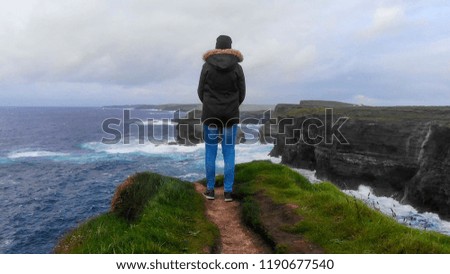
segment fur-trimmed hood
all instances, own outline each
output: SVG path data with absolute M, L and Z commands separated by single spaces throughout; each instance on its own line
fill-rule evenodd
M 238 62 L 242 62 L 243 61 L 243 57 L 242 53 L 238 50 L 234 49 L 215 49 L 211 50 L 208 50 L 203 56 L 203 60 L 205 61 L 211 56 L 220 54 L 224 54 L 233 55 L 237 57 L 238 58 Z
M 237 63 L 243 61 L 243 56 L 240 51 L 233 49 L 214 49 L 206 52 L 203 56 L 203 60 L 213 66 L 219 70 L 230 70 L 234 68 Z

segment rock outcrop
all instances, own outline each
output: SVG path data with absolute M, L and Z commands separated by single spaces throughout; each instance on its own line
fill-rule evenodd
M 282 163 L 301 168 L 315 169 L 318 177 L 329 180 L 341 187 L 353 189 L 362 184 L 371 186 L 376 194 L 390 196 L 408 202 L 422 210 L 435 212 L 449 220 L 450 213 L 450 107 L 337 107 L 327 112 L 318 106 L 316 100 L 313 108 L 299 105 L 285 105 L 275 108 L 279 124 L 272 156 L 282 156 Z
M 201 122 L 201 118 L 202 112 L 199 110 L 192 110 L 184 115 L 179 112 L 175 112 L 175 117 L 172 121 L 177 123 L 176 126 L 176 140 L 178 144 L 185 145 L 195 145 L 199 144 L 203 142 L 203 127 Z M 242 113 L 241 117 L 241 121 L 244 120 L 248 122 L 255 123 L 259 122 L 258 118 L 262 112 L 253 111 L 251 112 L 246 112 Z M 242 143 L 246 142 L 246 139 L 244 131 L 243 132 L 239 126 L 236 138 L 236 143 Z
M 185 145 L 195 145 L 203 142 L 203 131 L 201 121 L 201 110 L 193 110 L 184 115 L 179 111 L 175 113 L 175 117 L 172 121 L 176 123 L 176 140 L 178 144 Z

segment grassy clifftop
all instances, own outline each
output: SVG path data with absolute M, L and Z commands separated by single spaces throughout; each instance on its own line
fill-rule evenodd
M 450 237 L 438 233 L 422 231 L 404 226 L 398 223 L 392 218 L 370 208 L 360 201 L 343 193 L 331 183 L 312 184 L 305 178 L 294 171 L 282 165 L 273 164 L 269 162 L 255 162 L 238 165 L 236 171 L 236 179 L 239 183 L 236 187 L 237 194 L 241 196 L 244 211 L 244 217 L 248 225 L 257 231 L 272 243 L 275 251 L 282 252 L 290 252 L 296 249 L 296 244 L 303 238 L 313 244 L 319 246 L 327 253 L 450 253 Z M 284 215 L 285 222 L 276 227 L 297 236 L 297 240 L 280 236 L 273 227 L 273 216 L 267 216 L 268 211 L 276 210 L 281 206 L 285 206 L 279 212 Z M 267 203 L 273 203 L 272 208 L 267 208 Z
M 394 219 L 370 208 L 356 199 L 345 194 L 330 183 L 311 184 L 307 179 L 285 166 L 264 161 L 258 161 L 236 165 L 236 183 L 235 190 L 237 198 L 241 203 L 243 222 L 262 237 L 276 253 L 450 253 L 450 237 L 441 234 L 410 228 L 397 223 Z M 150 173 L 141 173 L 133 176 L 119 186 L 113 200 L 110 212 L 89 220 L 63 237 L 55 249 L 56 253 L 204 253 L 214 252 L 220 236 L 216 226 L 205 217 L 204 198 L 195 191 L 192 184 L 172 178 Z M 218 177 L 219 185 L 222 177 Z
M 89 220 L 63 237 L 55 248 L 55 253 L 98 253 L 102 254 L 115 253 L 127 254 L 138 253 L 208 253 L 214 249 L 219 236 L 217 228 L 204 216 L 204 208 L 203 197 L 195 192 L 193 185 L 174 178 L 167 177 L 152 173 L 140 173 L 132 176 L 119 186 L 113 199 L 110 212 Z

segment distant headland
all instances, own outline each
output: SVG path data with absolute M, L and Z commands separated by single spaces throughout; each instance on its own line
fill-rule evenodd
M 174 103 L 172 104 L 138 104 L 116 105 L 111 105 L 103 106 L 103 108 L 111 108 L 140 109 L 144 110 L 149 109 L 167 111 L 175 111 L 179 110 L 182 111 L 201 110 L 202 108 L 202 104 L 193 104 L 195 103 L 189 104 L 190 103 L 184 104 L 178 104 Z M 276 105 L 264 104 L 243 104 L 241 107 L 241 111 L 258 111 L 274 109 Z

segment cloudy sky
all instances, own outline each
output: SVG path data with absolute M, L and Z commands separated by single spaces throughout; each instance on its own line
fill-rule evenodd
M 1 0 L 0 23 L 0 106 L 97 106 L 117 104 L 199 103 L 196 93 L 203 52 L 214 47 L 216 36 L 227 33 L 233 40 L 233 48 L 239 49 L 244 55 L 243 65 L 248 87 L 246 103 L 295 103 L 303 99 L 317 99 L 336 100 L 373 105 L 450 105 L 450 2 L 446 0 L 375 1 L 371 0 L 297 0 L 227 1 L 85 0 L 74 1 L 64 0 L 23 0 L 11 1 Z

